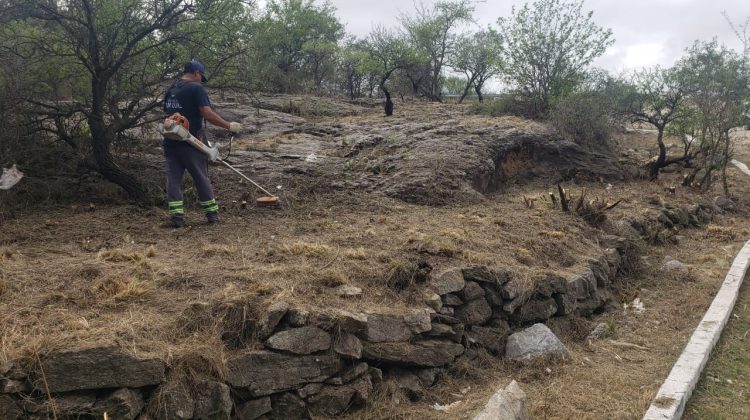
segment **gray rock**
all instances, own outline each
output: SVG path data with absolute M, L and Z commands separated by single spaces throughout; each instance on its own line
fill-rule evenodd
M 308 321 L 310 317 L 310 313 L 306 310 L 299 308 L 292 308 L 287 312 L 286 319 L 288 324 L 292 327 L 301 327 L 307 325 Z M 269 407 L 270 405 L 270 399 L 269 401 Z
M 474 420 L 528 420 L 529 418 L 527 399 L 525 394 L 514 379 L 505 389 L 498 390 L 491 398 L 483 410 L 472 419 Z
M 599 309 L 606 305 L 612 298 L 611 292 L 607 289 L 598 289 L 587 299 L 576 302 L 577 309 L 576 309 L 579 314 L 585 316 L 589 316 Z
M 408 341 L 413 335 L 429 331 L 431 327 L 430 315 L 429 310 L 415 310 L 398 313 L 389 314 L 383 313 L 367 313 L 367 325 L 365 331 L 365 339 L 373 343 L 382 342 Z
M 568 281 L 567 293 L 578 300 L 584 300 L 593 295 L 597 288 L 596 284 L 596 280 L 593 272 L 590 268 L 586 268 L 580 273 L 569 277 L 567 281 Z
M 726 197 L 722 196 L 716 196 L 713 201 L 714 205 L 720 209 L 726 211 L 733 211 L 736 207 L 736 203 L 732 200 Z
M 443 304 L 440 296 L 436 293 L 430 293 L 429 295 L 425 297 L 424 302 L 424 303 L 432 309 L 436 311 L 440 311 L 440 308 L 441 310 Z
M 505 349 L 507 338 L 510 332 L 510 329 L 507 323 L 502 327 L 487 327 L 473 326 L 470 331 L 466 331 L 465 334 L 468 342 L 485 348 L 493 354 L 501 354 L 504 349 Z
M 510 281 L 512 277 L 512 273 L 508 270 L 504 268 L 491 268 L 484 266 L 476 266 L 463 269 L 464 280 L 472 281 L 500 286 Z
M 437 312 L 442 315 L 451 316 L 455 315 L 455 312 L 454 308 L 446 306 L 444 306 Z
M 483 288 L 477 283 L 472 281 L 467 281 L 464 289 L 459 292 L 459 297 L 464 301 L 472 301 L 485 296 L 485 292 Z
M 609 333 L 609 326 L 605 323 L 601 323 L 597 324 L 593 331 L 587 336 L 586 340 L 591 341 L 598 340 L 606 337 Z
M 522 279 L 513 279 L 503 285 L 501 289 L 500 288 L 503 299 L 512 300 L 521 297 L 530 292 L 529 287 Z
M 310 419 L 310 414 L 304 401 L 296 395 L 288 392 L 272 395 L 271 400 L 272 407 L 271 418 L 280 420 L 293 419 Z
M 133 420 L 140 414 L 144 407 L 144 401 L 143 396 L 140 390 L 134 390 L 126 388 L 122 388 L 115 391 L 97 401 L 93 407 L 93 413 L 103 417 L 105 411 L 109 417 L 115 419 L 120 419 Z
M 310 396 L 317 394 L 323 388 L 323 384 L 319 383 L 311 383 L 297 390 L 297 395 L 306 400 Z
M 349 406 L 356 392 L 354 388 L 350 386 L 324 386 L 320 392 L 308 399 L 308 406 L 311 413 L 315 416 L 322 416 L 331 417 L 343 414 Z
M 423 391 L 423 382 L 416 373 L 412 370 L 398 368 L 394 368 L 389 373 L 386 380 L 394 384 L 399 389 L 406 392 L 409 396 L 415 396 Z
M 556 293 L 563 293 L 567 291 L 567 282 L 566 278 L 558 274 L 554 273 L 547 273 L 544 278 L 540 279 L 537 283 L 536 288 L 536 292 L 546 297 L 550 297 Z
M 357 337 L 350 333 L 342 332 L 334 341 L 334 351 L 342 356 L 353 359 L 360 359 L 362 352 L 362 343 Z
M 678 274 L 682 276 L 686 276 L 689 275 L 689 268 L 679 261 L 672 259 L 666 259 L 662 266 L 661 270 L 668 273 Z
M 440 323 L 449 325 L 453 325 L 460 324 L 460 320 L 452 316 L 439 313 L 430 314 L 432 324 L 433 323 Z
M 577 310 L 577 299 L 573 295 L 565 293 L 566 294 L 557 294 L 553 295 L 556 304 L 558 309 L 556 315 L 560 316 L 564 316 L 572 314 Z
M 465 285 L 464 275 L 460 268 L 451 268 L 441 272 L 431 278 L 430 282 L 435 291 L 440 295 L 457 292 L 463 289 Z
M 538 323 L 520 332 L 514 333 L 508 337 L 505 353 L 505 357 L 511 360 L 520 361 L 528 361 L 534 358 L 540 357 L 555 356 L 566 358 L 570 355 L 565 347 L 546 325 Z
M 459 306 L 463 304 L 464 302 L 461 298 L 456 295 L 451 293 L 451 294 L 444 294 L 442 300 L 445 305 L 452 306 Z
M 440 324 L 432 323 L 432 329 L 428 332 L 424 334 L 431 337 L 444 337 L 449 339 L 460 344 L 463 333 L 463 324 L 454 325 Z
M 247 401 L 241 404 L 237 408 L 237 418 L 244 420 L 254 420 L 272 411 L 271 401 L 270 397 L 265 397 Z
M 227 363 L 227 381 L 231 386 L 245 388 L 254 396 L 264 396 L 292 389 L 311 382 L 322 382 L 340 370 L 341 362 L 339 358 L 332 355 L 308 356 L 294 356 L 264 351 L 249 351 L 245 353 L 230 357 Z
M 349 298 L 361 297 L 362 293 L 362 289 L 361 288 L 349 285 L 341 285 L 333 289 L 333 293 L 340 297 Z
M 537 297 L 520 306 L 512 315 L 513 320 L 521 324 L 528 324 L 540 321 L 545 321 L 557 313 L 558 309 L 555 299 L 549 298 Z
M 123 352 L 117 347 L 101 347 L 88 349 L 57 352 L 51 354 L 42 361 L 42 365 L 46 378 L 46 386 L 49 391 L 54 393 L 78 390 L 109 388 L 136 388 L 161 383 L 165 378 L 165 366 L 162 360 L 156 359 L 143 359 L 134 357 Z M 36 378 L 35 388 L 44 389 L 45 385 L 41 383 L 41 378 Z
M 427 367 L 437 367 L 446 365 L 454 361 L 456 357 L 463 353 L 464 347 L 459 344 L 446 340 L 439 340 L 438 339 L 421 341 L 413 344 L 400 342 L 398 343 L 364 343 L 363 358 L 379 362 L 387 362 Z
M 484 289 L 485 293 L 484 297 L 492 307 L 502 307 L 504 303 L 500 289 L 496 286 L 491 284 L 483 283 L 479 285 Z
M 481 298 L 467 303 L 455 309 L 455 316 L 466 325 L 481 325 L 488 321 L 492 315 L 492 309 L 484 298 Z
M 611 283 L 610 278 L 609 265 L 604 255 L 597 258 L 588 259 L 588 265 L 594 275 L 596 282 L 597 288 L 604 288 L 608 287 Z M 560 291 L 564 292 L 565 290 Z
M 281 301 L 277 301 L 270 305 L 261 317 L 258 334 L 260 339 L 264 340 L 271 336 L 281 320 L 287 313 L 289 309 L 289 305 L 285 302 Z
M 356 390 L 354 401 L 352 402 L 356 405 L 360 405 L 365 404 L 368 399 L 371 395 L 375 387 L 373 379 L 371 375 L 366 375 L 360 377 L 349 385 Z
M 195 391 L 194 406 L 195 406 L 193 419 L 198 420 L 228 420 L 231 416 L 233 406 L 233 402 L 230 393 L 230 389 L 226 384 L 215 381 L 204 381 L 196 384 Z
M 341 330 L 353 334 L 358 334 L 364 331 L 367 325 L 367 316 L 362 313 L 355 313 L 340 309 L 336 309 L 329 311 L 326 315 L 326 317 L 331 319 L 331 322 Z
M 326 384 L 333 385 L 342 385 L 347 384 L 353 381 L 368 372 L 370 366 L 366 363 L 362 362 L 354 365 L 350 367 L 345 370 L 339 375 L 331 378 L 325 381 Z
M 279 332 L 270 337 L 266 342 L 266 346 L 272 349 L 277 350 L 290 352 L 296 354 L 305 355 L 329 349 L 331 344 L 331 336 L 326 332 L 315 326 L 307 326 Z

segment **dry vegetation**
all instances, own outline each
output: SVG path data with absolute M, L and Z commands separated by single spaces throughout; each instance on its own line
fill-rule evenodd
M 549 271 L 574 273 L 596 251 L 597 230 L 578 216 L 561 212 L 545 198 L 553 187 L 540 181 L 493 196 L 481 204 L 429 207 L 413 205 L 360 191 L 333 191 L 305 194 L 298 188 L 282 196 L 284 208 L 276 210 L 229 204 L 244 199 L 234 195 L 221 197 L 226 203 L 220 226 L 201 225 L 197 209 L 189 209 L 192 224 L 181 231 L 163 228 L 164 210 L 115 205 L 56 207 L 30 212 L 2 223 L 0 233 L 0 362 L 33 356 L 57 348 L 96 343 L 115 343 L 137 354 L 157 354 L 186 369 L 205 363 L 195 355 L 203 355 L 216 372 L 222 372 L 223 355 L 249 337 L 232 336 L 251 315 L 245 312 L 281 299 L 300 307 L 332 306 L 353 309 L 401 307 L 422 303 L 424 286 L 412 281 L 424 263 L 435 269 L 460 265 L 482 264 L 512 267 L 532 288 L 535 280 Z M 516 378 L 530 397 L 533 418 L 637 418 L 643 413 L 718 287 L 736 251 L 750 234 L 750 220 L 744 211 L 720 217 L 705 229 L 682 231 L 680 244 L 646 248 L 642 273 L 621 283 L 615 308 L 592 319 L 572 319 L 551 323 L 573 354 L 572 362 L 550 366 L 515 366 L 483 354 L 477 361 L 453 365 L 447 378 L 413 404 L 393 397 L 393 390 L 381 389 L 371 405 L 351 415 L 356 418 L 464 418 L 481 406 L 495 389 Z M 649 211 L 649 201 L 665 199 L 676 204 L 689 204 L 712 199 L 682 187 L 669 191 L 679 173 L 653 183 L 642 181 L 618 184 L 592 183 L 568 186 L 575 196 L 585 187 L 590 197 L 624 201 L 607 214 L 614 219 Z M 665 254 L 687 263 L 692 274 L 688 279 L 665 276 L 658 270 Z M 611 337 L 590 344 L 583 340 L 598 321 L 610 325 Z M 364 289 L 361 299 L 337 297 L 331 288 L 347 283 Z M 731 168 L 732 190 L 744 199 L 750 191 L 744 175 Z M 652 137 L 632 134 L 619 140 L 631 147 L 654 149 Z M 470 116 L 463 123 L 491 128 L 498 119 Z M 377 124 L 378 115 L 355 115 L 335 119 Z M 645 303 L 645 313 L 621 309 L 637 297 Z M 441 118 L 444 108 L 429 105 L 424 119 Z M 453 405 L 447 413 L 436 411 L 432 404 Z M 267 139 L 258 148 L 270 147 Z

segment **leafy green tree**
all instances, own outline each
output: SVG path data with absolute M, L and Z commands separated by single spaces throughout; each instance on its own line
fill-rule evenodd
M 513 8 L 511 16 L 498 18 L 499 31 L 504 41 L 503 60 L 505 64 L 504 75 L 506 80 L 531 102 L 535 114 L 540 116 L 547 112 L 554 101 L 571 91 L 581 80 L 587 66 L 604 52 L 614 42 L 611 30 L 602 28 L 596 25 L 592 18 L 594 12 L 582 12 L 583 1 L 569 2 L 562 0 L 537 0 L 520 8 Z
M 8 2 L 7 7 L 14 12 L 14 20 L 3 28 L 3 39 L 7 41 L 6 50 L 20 55 L 26 50 L 31 54 L 23 57 L 34 66 L 28 71 L 47 74 L 40 77 L 35 91 L 28 92 L 24 100 L 35 115 L 38 129 L 62 140 L 79 150 L 85 150 L 89 144 L 92 164 L 104 178 L 122 187 L 132 199 L 142 203 L 151 201 L 147 190 L 137 178 L 127 172 L 116 162 L 112 152 L 113 146 L 128 139 L 131 131 L 149 122 L 151 113 L 158 109 L 165 83 L 176 75 L 181 64 L 191 58 L 183 55 L 185 51 L 206 53 L 207 62 L 227 61 L 242 51 L 239 37 L 223 34 L 216 27 L 238 21 L 245 10 L 241 0 L 212 0 L 196 2 L 181 0 L 154 2 L 147 0 L 69 0 L 54 2 L 43 1 L 31 3 L 19 0 Z M 55 101 L 55 89 L 69 86 L 72 101 Z M 220 38 L 227 40 L 223 44 L 207 47 L 201 41 L 215 41 Z M 71 132 L 72 122 L 81 123 L 73 125 L 78 130 Z
M 633 87 L 633 93 L 630 97 L 628 112 L 632 122 L 638 122 L 652 125 L 657 131 L 657 142 L 659 149 L 658 159 L 650 166 L 649 175 L 651 179 L 656 179 L 661 168 L 686 158 L 667 161 L 666 154 L 666 147 L 663 140 L 666 128 L 680 116 L 680 109 L 685 99 L 685 92 L 676 72 L 672 69 L 665 69 L 657 67 L 634 71 L 630 82 Z
M 450 75 L 445 77 L 444 78 L 441 84 L 443 88 L 443 93 L 454 96 L 462 95 L 465 91 L 464 89 L 465 85 L 465 81 L 462 77 Z
M 478 96 L 479 101 L 483 101 L 482 89 L 487 80 L 499 74 L 502 69 L 501 55 L 502 51 L 502 41 L 497 32 L 492 29 L 488 29 L 477 32 L 472 35 L 461 37 L 458 41 L 450 63 L 451 67 L 455 70 L 464 73 L 466 78 L 459 102 L 463 102 L 469 91 L 473 87 Z
M 720 174 L 725 195 L 729 195 L 726 173 L 726 168 L 732 156 L 733 143 L 729 133 L 731 129 L 743 123 L 744 101 L 750 93 L 750 81 L 744 67 L 745 63 L 742 57 L 736 53 L 720 45 L 715 40 L 711 42 L 697 42 L 688 50 L 688 54 L 677 65 L 677 76 L 686 94 L 687 105 L 686 120 L 681 122 L 680 126 L 684 131 L 684 135 L 693 137 L 698 149 L 698 164 L 684 180 L 685 185 L 696 185 L 706 190 L 713 184 L 716 171 Z
M 376 69 L 378 65 L 371 57 L 368 51 L 368 45 L 366 41 L 362 40 L 350 40 L 341 50 L 339 56 L 339 70 L 342 74 L 343 88 L 351 99 L 363 96 L 366 90 L 370 95 L 372 89 L 369 87 L 375 83 L 370 80 L 373 80 L 376 75 Z
M 325 77 L 330 74 L 335 65 L 335 59 L 338 43 L 344 36 L 343 26 L 335 15 L 335 8 L 326 2 L 319 6 L 312 0 L 272 0 L 267 4 L 265 14 L 256 21 L 252 28 L 253 44 L 254 70 L 262 80 L 262 85 L 281 92 L 290 92 L 300 90 L 307 84 L 320 87 Z
M 404 30 L 415 48 L 420 51 L 426 62 L 424 77 L 419 81 L 427 84 L 426 93 L 430 99 L 439 101 L 441 97 L 441 88 L 440 84 L 443 68 L 450 54 L 454 51 L 457 40 L 456 28 L 459 24 L 471 21 L 474 10 L 473 2 L 469 0 L 456 0 L 452 1 L 438 1 L 431 9 L 421 4 L 417 6 L 415 16 L 403 15 L 401 19 Z M 412 76 L 412 84 L 417 77 Z

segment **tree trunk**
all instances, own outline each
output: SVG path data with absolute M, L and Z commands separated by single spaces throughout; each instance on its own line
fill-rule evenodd
M 467 95 L 471 87 L 471 83 L 467 83 L 461 96 L 458 102 L 460 104 L 461 104 Z
M 475 84 L 475 91 L 478 97 L 478 101 L 481 102 L 483 102 L 483 98 L 481 90 L 482 89 L 482 85 L 480 84 Z
M 91 131 L 92 147 L 93 156 L 97 164 L 99 173 L 107 180 L 114 183 L 124 189 L 130 198 L 142 205 L 149 204 L 149 198 L 145 188 L 137 179 L 120 168 L 114 161 L 110 151 L 110 145 L 114 139 L 115 134 L 111 129 L 107 127 L 104 121 L 104 92 L 107 90 L 103 83 L 96 83 L 96 80 L 92 85 L 93 91 L 92 100 L 92 112 L 88 119 L 88 124 Z
M 387 116 L 392 116 L 393 112 L 394 105 L 391 99 L 391 96 L 388 90 L 383 86 L 381 86 L 381 88 L 385 94 L 386 100 L 384 107 L 386 117 Z
M 92 144 L 93 156 L 97 164 L 99 173 L 107 180 L 114 183 L 124 189 L 129 197 L 140 204 L 149 204 L 149 197 L 144 187 L 137 179 L 120 168 L 114 161 L 109 149 L 109 147 L 114 137 L 108 130 L 106 130 L 101 122 L 93 121 L 94 117 L 89 118 L 92 135 Z
M 650 169 L 649 176 L 650 180 L 656 180 L 658 177 L 660 168 L 665 167 L 666 157 L 666 149 L 665 145 L 663 141 L 664 127 L 662 126 L 657 126 L 658 131 L 658 135 L 657 139 L 659 150 L 659 154 L 657 160 L 653 164 Z

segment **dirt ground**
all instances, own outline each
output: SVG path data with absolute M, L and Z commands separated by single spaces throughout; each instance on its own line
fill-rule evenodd
M 280 186 L 281 209 L 264 209 L 251 205 L 257 193 L 222 167 L 210 168 L 222 209 L 222 224 L 206 226 L 195 204 L 188 209 L 188 228 L 176 230 L 165 227 L 165 209 L 86 201 L 32 208 L 0 223 L 0 363 L 55 349 L 93 343 L 115 343 L 136 353 L 176 357 L 201 345 L 216 345 L 222 353 L 230 352 L 210 337 L 187 336 L 179 333 L 183 312 L 194 302 L 229 302 L 250 297 L 262 305 L 281 299 L 302 307 L 331 306 L 354 309 L 410 306 L 421 302 L 423 285 L 399 286 L 402 275 L 425 263 L 435 268 L 474 264 L 508 265 L 532 282 L 549 271 L 574 273 L 594 252 L 597 230 L 579 218 L 554 209 L 542 199 L 554 185 L 545 176 L 483 196 L 467 191 L 467 202 L 454 201 L 441 207 L 412 204 L 390 196 L 379 180 L 394 180 L 402 170 L 376 166 L 407 150 L 397 147 L 403 139 L 383 137 L 386 145 L 373 145 L 358 159 L 347 155 L 362 133 L 388 123 L 389 130 L 400 132 L 376 110 L 360 104 L 336 113 L 333 105 L 324 112 L 296 111 L 301 117 L 265 110 L 240 115 L 255 126 L 235 142 L 231 161 L 266 186 Z M 641 273 L 620 282 L 616 305 L 602 315 L 552 324 L 572 353 L 572 362 L 549 367 L 518 367 L 491 358 L 453 367 L 446 379 L 415 402 L 379 398 L 352 418 L 468 418 L 481 407 L 494 390 L 516 378 L 529 397 L 533 418 L 636 418 L 642 415 L 718 288 L 734 256 L 750 233 L 750 219 L 744 206 L 737 211 L 719 216 L 708 227 L 681 232 L 679 245 L 645 246 Z M 669 173 L 656 182 L 577 179 L 565 185 L 576 194 L 586 187 L 589 197 L 624 201 L 608 214 L 613 220 L 647 211 L 657 199 L 683 204 L 710 202 L 718 192 L 701 193 L 679 186 L 679 173 Z M 402 104 L 398 122 L 414 129 L 413 138 L 451 121 L 486 129 L 522 124 L 513 120 L 465 115 L 466 108 L 413 103 Z M 655 149 L 651 133 L 624 133 L 619 140 L 625 155 L 649 156 Z M 158 148 L 154 148 L 140 166 L 141 175 L 157 186 L 163 178 Z M 689 265 L 690 278 L 670 278 L 658 270 L 666 254 Z M 750 199 L 750 179 L 731 168 L 731 189 L 740 199 Z M 606 322 L 612 334 L 607 339 L 587 344 L 583 339 L 597 322 Z M 362 297 L 355 299 L 338 297 L 333 289 L 343 283 L 361 287 Z M 750 163 L 750 145 L 739 144 L 737 158 Z M 640 313 L 622 307 L 639 297 L 646 309 Z M 437 158 L 426 166 L 440 174 L 449 165 Z M 449 141 L 462 142 L 464 130 L 442 133 Z M 437 411 L 433 406 L 453 404 L 448 411 Z M 274 101 L 283 112 L 287 98 Z

